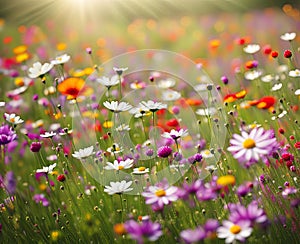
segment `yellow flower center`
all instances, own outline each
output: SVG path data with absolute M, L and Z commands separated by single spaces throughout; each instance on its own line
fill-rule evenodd
M 239 234 L 237 233 L 241 232 L 241 227 L 238 225 L 234 225 L 230 227 L 230 232 L 234 234 Z
M 156 196 L 161 197 L 165 196 L 166 194 L 165 190 L 164 189 L 160 189 L 155 192 Z
M 249 138 L 247 139 L 243 142 L 243 147 L 247 149 L 250 149 L 255 147 L 256 145 L 254 140 Z
M 120 170 L 124 169 L 124 166 L 120 166 L 122 165 L 118 166 L 118 170 Z
M 10 122 L 13 123 L 15 122 L 15 118 L 10 118 Z
M 143 167 L 140 167 L 139 166 L 138 171 L 143 171 L 147 168 Z

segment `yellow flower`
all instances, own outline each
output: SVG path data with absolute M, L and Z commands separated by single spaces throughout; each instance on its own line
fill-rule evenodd
M 19 55 L 17 54 L 21 54 L 27 51 L 27 46 L 25 45 L 21 45 L 16 47 L 13 49 L 14 54 Z
M 106 121 L 103 123 L 103 127 L 106 128 L 111 128 L 113 126 L 113 122 L 111 121 Z
M 20 86 L 20 87 L 24 85 L 24 81 L 23 78 L 19 77 L 18 76 L 15 80 L 15 84 L 16 86 Z
M 18 54 L 16 57 L 16 59 L 17 63 L 21 63 L 29 59 L 29 54 L 27 53 L 21 53 L 23 54 Z
M 66 43 L 61 42 L 57 44 L 56 47 L 58 51 L 62 51 L 66 49 L 67 47 Z
M 224 175 L 226 176 L 222 176 L 217 179 L 217 184 L 223 186 L 234 185 L 235 183 L 235 177 L 231 175 Z
M 45 191 L 47 189 L 47 185 L 45 184 L 41 184 L 40 183 L 39 188 L 41 191 Z
M 57 241 L 58 237 L 59 237 L 60 233 L 59 231 L 52 231 L 51 233 L 51 237 L 52 241 Z

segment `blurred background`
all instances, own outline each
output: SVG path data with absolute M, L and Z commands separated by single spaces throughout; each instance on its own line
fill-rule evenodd
M 35 24 L 48 18 L 60 21 L 72 20 L 73 24 L 84 21 L 94 21 L 105 20 L 110 22 L 120 20 L 129 22 L 137 18 L 152 18 L 156 19 L 167 18 L 176 18 L 184 15 L 195 16 L 212 13 L 225 12 L 240 12 L 240 13 L 267 8 L 282 8 L 284 5 L 289 4 L 297 8 L 300 3 L 298 0 L 263 0 L 265 1 L 257 0 L 160 0 L 156 1 L 150 0 L 41 0 L 1 0 L 0 17 L 4 18 L 15 23 L 22 24 Z M 299 13 L 292 13 L 299 16 Z

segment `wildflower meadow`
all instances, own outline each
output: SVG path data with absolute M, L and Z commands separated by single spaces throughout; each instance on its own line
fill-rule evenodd
M 172 15 L 156 17 L 129 12 L 123 16 L 116 7 L 115 17 L 98 19 L 96 13 L 99 3 L 93 6 L 85 1 L 75 1 L 63 0 L 27 10 L 22 4 L 18 11 L 23 14 L 11 19 L 13 6 L 0 12 L 0 203 L 0 243 L 7 243 L 241 243 L 300 243 L 300 156 L 299 110 L 300 88 L 300 5 L 284 4 L 240 11 L 194 12 L 190 14 L 183 9 Z M 109 4 L 112 10 L 117 2 L 103 2 L 102 13 Z M 40 15 L 34 14 L 39 7 Z

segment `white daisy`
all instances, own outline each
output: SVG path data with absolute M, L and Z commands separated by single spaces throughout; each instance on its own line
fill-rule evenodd
M 287 111 L 285 110 L 281 112 L 278 116 L 278 118 L 280 118 L 284 117 L 287 113 Z
M 70 60 L 70 56 L 68 54 L 64 54 L 62 55 L 61 55 L 55 58 L 55 60 L 53 60 L 52 59 L 51 64 L 56 65 L 63 64 L 69 61 Z
M 253 54 L 259 51 L 260 50 L 260 46 L 257 44 L 251 44 L 247 45 L 247 46 L 243 48 L 244 52 L 248 53 L 249 54 Z
M 274 81 L 275 78 L 274 75 L 270 74 L 266 75 L 261 77 L 261 81 L 268 83 L 272 81 Z
M 295 95 L 300 95 L 300 89 L 298 89 L 295 91 Z
M 226 220 L 222 222 L 223 225 L 217 228 L 217 237 L 222 239 L 226 239 L 225 242 L 226 243 L 232 243 L 236 240 L 238 240 L 242 242 L 244 242 L 246 238 L 248 238 L 251 234 L 253 230 L 250 226 L 250 222 L 249 221 L 245 221 L 237 223 L 236 224 L 232 222 Z
M 136 108 L 131 108 L 133 109 L 129 110 L 129 113 L 134 114 L 135 119 L 136 118 L 140 118 L 144 116 L 150 115 L 151 113 L 148 108 L 142 107 L 144 108 L 140 107 L 134 107 Z
M 277 91 L 281 89 L 282 87 L 282 83 L 277 83 L 276 85 L 275 83 L 271 89 L 271 91 Z
M 51 138 L 57 134 L 58 133 L 52 131 L 50 132 L 44 132 L 46 133 L 39 135 L 43 138 Z
M 209 165 L 205 167 L 205 170 L 210 171 L 208 172 L 212 173 L 217 170 L 217 167 L 214 165 Z
M 94 154 L 95 154 L 94 149 L 94 147 L 92 146 L 82 149 L 79 149 L 79 151 L 76 151 L 71 155 L 75 158 L 80 159 L 84 159 Z
M 175 86 L 176 83 L 175 80 L 171 79 L 166 79 L 158 81 L 157 85 L 158 85 L 159 88 L 166 89 L 170 88 Z
M 122 124 L 120 125 L 116 128 L 116 131 L 121 132 L 125 131 L 129 131 L 131 128 L 128 126 L 130 125 Z
M 145 110 L 145 111 L 149 110 L 147 111 L 155 112 L 161 109 L 165 109 L 167 108 L 167 104 L 164 104 L 160 102 L 155 102 L 151 100 L 147 101 L 144 101 L 140 102 L 139 107 Z
M 113 69 L 119 76 L 123 75 L 121 74 L 127 70 L 129 69 L 126 67 L 125 68 L 113 67 Z
M 133 106 L 126 102 L 111 101 L 113 102 L 111 102 L 105 101 L 103 104 L 105 107 L 111 111 L 116 113 L 126 111 L 131 109 L 132 107 Z
M 277 71 L 280 73 L 284 73 L 288 71 L 289 68 L 288 65 L 281 65 L 277 67 Z
M 290 70 L 289 72 L 289 76 L 292 77 L 300 77 L 300 70 L 298 69 L 294 69 L 296 70 Z
M 107 87 L 108 88 L 109 88 L 118 84 L 119 84 L 120 81 L 118 76 L 116 75 L 112 76 L 111 78 L 109 78 L 105 76 L 102 77 L 97 79 L 96 81 L 101 84 Z
M 201 116 L 206 116 L 215 114 L 217 111 L 217 109 L 213 107 L 208 108 L 200 109 L 196 110 L 196 114 L 200 115 Z
M 181 94 L 179 92 L 171 90 L 167 90 L 169 91 L 164 91 L 162 94 L 162 100 L 167 101 L 174 101 L 178 100 L 181 96 Z
M 175 140 L 179 139 L 180 138 L 188 135 L 188 130 L 181 129 L 178 131 L 173 129 L 169 132 L 164 132 L 161 136 L 165 138 L 169 138 Z
M 141 166 L 142 167 L 134 168 L 132 174 L 144 174 L 149 173 L 149 168 L 148 168 Z
M 121 161 L 119 162 L 116 160 L 114 160 L 114 163 L 108 162 L 107 161 L 107 166 L 105 167 L 103 167 L 107 170 L 117 170 L 117 171 L 119 170 L 128 169 L 132 167 L 133 165 L 133 159 L 126 159 L 125 161 Z
M 15 114 L 14 113 L 10 114 L 5 113 L 4 115 L 7 122 L 8 121 L 10 123 L 14 125 L 20 124 L 24 122 L 25 121 L 21 119 L 20 116 L 18 116 Z
M 0 103 L 0 107 L 4 107 L 6 103 L 2 101 Z
M 42 63 L 39 62 L 37 62 L 33 64 L 33 67 L 29 68 L 29 77 L 32 78 L 36 78 L 44 75 L 50 71 L 53 67 L 53 64 L 49 63 L 40 64 Z
M 260 70 L 251 70 L 244 73 L 244 75 L 245 79 L 250 80 L 254 80 L 258 78 L 262 75 L 262 71 Z
M 42 173 L 51 174 L 56 166 L 57 165 L 55 162 L 54 164 L 47 166 L 43 166 L 43 168 L 41 169 L 36 170 L 36 173 Z
M 110 182 L 110 186 L 105 186 L 104 192 L 106 192 L 110 195 L 117 194 L 121 194 L 125 192 L 128 192 L 133 190 L 134 189 L 129 187 L 132 185 L 132 181 L 125 182 L 127 181 L 124 180 L 120 182 Z
M 107 149 L 106 151 L 110 153 L 116 154 L 122 152 L 124 149 L 121 147 L 116 143 L 114 143 L 111 147 L 107 148 Z
M 214 155 L 210 150 L 206 149 L 204 150 L 203 150 L 199 153 L 201 154 L 203 158 L 210 158 L 214 157 Z
M 295 39 L 296 35 L 296 33 L 294 32 L 290 32 L 292 33 L 284 33 L 284 34 L 280 36 L 280 40 L 281 39 L 285 41 L 291 41 Z

